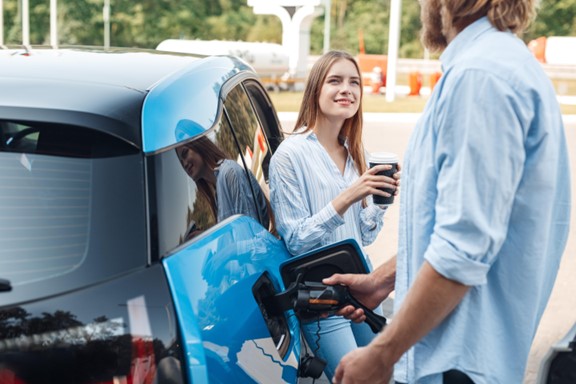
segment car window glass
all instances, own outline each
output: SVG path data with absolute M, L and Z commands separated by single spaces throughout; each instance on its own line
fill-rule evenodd
M 157 223 L 154 249 L 160 256 L 165 255 L 182 243 L 202 233 L 220 221 L 237 214 L 249 216 L 268 227 L 268 208 L 262 194 L 258 196 L 263 203 L 259 207 L 255 203 L 254 191 L 259 190 L 257 180 L 246 171 L 233 134 L 227 121 L 224 119 L 206 134 L 179 145 L 174 149 L 152 156 L 149 175 L 155 192 L 153 196 L 151 210 L 153 221 Z
M 7 152 L 15 152 L 67 157 L 89 158 L 108 157 L 138 152 L 136 148 L 125 142 L 104 133 L 89 129 L 76 127 L 71 125 L 40 122 L 0 121 L 0 150 Z
M 251 80 L 247 80 L 244 84 L 246 90 L 251 100 L 262 127 L 272 153 L 274 152 L 284 138 L 278 118 L 275 109 L 266 92 L 258 82 Z
M 225 104 L 226 112 L 232 126 L 248 168 L 256 178 L 262 189 L 267 196 L 268 165 L 270 156 L 269 145 L 258 118 L 253 109 L 250 100 L 247 95 L 241 87 L 237 87 L 228 94 Z
M 225 103 L 225 111 L 231 125 L 238 141 L 246 166 L 249 172 L 250 177 L 255 179 L 257 184 L 254 188 L 254 194 L 256 198 L 256 204 L 259 208 L 260 213 L 264 211 L 264 206 L 266 206 L 267 218 L 261 218 L 261 222 L 272 234 L 276 235 L 276 232 L 273 213 L 269 203 L 269 186 L 268 169 L 271 156 L 270 145 L 268 141 L 264 130 L 260 122 L 261 120 L 256 113 L 248 96 L 242 87 L 237 87 L 228 94 Z
M 85 128 L 55 124 L 0 121 L 0 224 L 0 278 L 8 279 L 13 287 L 46 280 L 76 271 L 83 276 L 57 280 L 70 283 L 70 279 L 77 279 L 87 283 L 106 270 L 114 270 L 118 273 L 135 261 L 121 256 L 127 248 L 126 244 L 145 245 L 143 228 L 131 227 L 133 223 L 143 219 L 142 204 L 141 161 L 136 148 L 111 136 Z M 103 265 L 94 270 L 93 265 Z

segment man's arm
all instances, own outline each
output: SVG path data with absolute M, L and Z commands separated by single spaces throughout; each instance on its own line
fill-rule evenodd
M 435 271 L 428 262 L 424 262 L 412 287 L 409 291 L 399 311 L 395 314 L 394 319 L 367 347 L 359 349 L 345 356 L 338 367 L 334 378 L 336 383 L 341 382 L 351 383 L 358 382 L 388 382 L 392 374 L 393 366 L 408 349 L 442 322 L 454 309 L 468 291 L 469 287 L 444 277 Z
M 375 348 L 386 350 L 394 355 L 396 360 L 414 344 L 442 322 L 454 309 L 460 302 L 470 287 L 444 277 L 437 272 L 428 262 L 424 262 L 413 285 L 391 323 L 373 342 Z

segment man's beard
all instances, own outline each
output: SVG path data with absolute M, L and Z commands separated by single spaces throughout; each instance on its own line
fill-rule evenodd
M 424 46 L 432 52 L 439 52 L 443 50 L 447 47 L 448 43 L 444 30 L 444 25 L 442 15 L 442 11 L 443 7 L 440 0 L 423 0 L 421 3 L 422 10 L 421 11 L 421 19 L 422 25 L 421 36 L 421 40 Z

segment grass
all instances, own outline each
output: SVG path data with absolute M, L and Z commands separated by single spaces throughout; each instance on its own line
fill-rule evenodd
M 576 113 L 576 105 L 571 105 L 561 104 L 561 109 L 563 114 L 566 115 L 575 115 Z
M 387 102 L 384 95 L 364 94 L 363 107 L 364 112 L 386 112 L 409 113 L 417 113 L 422 112 L 427 98 L 423 97 L 403 96 L 397 97 L 394 102 Z M 277 111 L 282 112 L 298 112 L 302 98 L 302 92 L 270 92 L 270 96 L 274 104 Z
M 554 87 L 559 95 L 576 95 L 576 79 L 556 79 L 552 80 Z
M 401 95 L 397 96 L 393 102 L 387 102 L 384 95 L 364 94 L 363 107 L 364 112 L 402 113 L 418 113 L 422 112 L 428 97 L 420 96 L 405 96 Z M 271 92 L 269 94 L 278 112 L 298 112 L 302 97 L 302 92 Z M 576 114 L 576 105 L 561 104 L 561 109 L 563 114 Z M 575 92 L 570 94 L 576 94 L 576 90 Z
M 364 94 L 363 107 L 364 112 L 386 112 L 409 113 L 417 113 L 422 112 L 427 98 L 423 97 L 403 96 L 397 97 L 394 102 L 387 102 L 384 95 Z M 297 112 L 302 100 L 302 92 L 270 92 L 270 96 L 278 112 Z

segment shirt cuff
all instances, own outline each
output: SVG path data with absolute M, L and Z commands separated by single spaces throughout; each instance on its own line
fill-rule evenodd
M 317 215 L 317 223 L 326 228 L 329 229 L 335 228 L 345 223 L 344 219 L 338 213 L 333 206 L 332 202 L 328 203 Z
M 378 206 L 370 203 L 367 207 L 362 209 L 360 213 L 363 219 L 369 230 L 374 230 L 378 227 L 378 223 L 381 221 L 384 214 L 386 212 L 387 206 L 383 207 L 382 208 Z
M 453 280 L 465 285 L 470 286 L 482 285 L 486 283 L 487 279 L 487 274 L 490 269 L 490 265 L 477 260 L 471 259 L 461 252 L 456 249 L 446 241 L 439 239 L 433 235 L 431 242 L 424 256 L 424 257 L 438 273 L 448 279 Z

